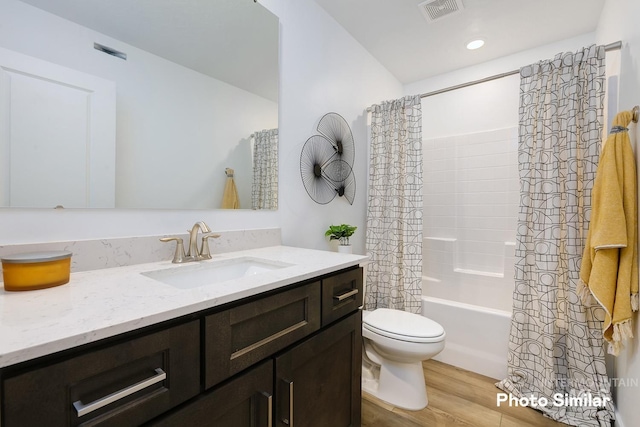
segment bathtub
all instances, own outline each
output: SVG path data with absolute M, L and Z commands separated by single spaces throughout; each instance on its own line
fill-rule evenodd
M 511 313 L 505 311 L 477 306 L 428 296 L 422 296 L 422 315 L 436 321 L 444 327 L 446 334 L 445 349 L 433 359 L 496 379 L 505 379 L 507 372 L 507 358 Z

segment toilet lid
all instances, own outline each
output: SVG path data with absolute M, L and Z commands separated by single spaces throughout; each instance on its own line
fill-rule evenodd
M 432 320 L 420 315 L 399 310 L 381 308 L 370 312 L 363 320 L 363 326 L 368 329 L 381 335 L 405 341 L 425 342 L 434 341 L 438 338 L 443 337 L 445 332 L 443 326 Z

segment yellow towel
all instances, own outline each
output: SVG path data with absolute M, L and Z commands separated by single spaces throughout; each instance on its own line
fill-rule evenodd
M 603 335 L 608 344 L 608 353 L 618 355 L 624 341 L 633 337 L 631 323 L 632 311 L 638 311 L 637 194 L 637 187 L 635 158 L 629 139 L 627 127 L 632 119 L 632 112 L 626 111 L 616 115 L 611 133 L 607 139 L 599 160 L 592 196 L 592 212 L 587 241 L 583 255 L 580 274 L 580 283 L 577 290 L 583 302 L 589 305 L 590 295 L 603 307 L 606 313 L 603 325 Z
M 222 209 L 239 209 L 240 207 L 239 199 L 234 179 L 234 170 L 230 168 L 226 168 L 225 172 L 227 176 L 222 202 Z

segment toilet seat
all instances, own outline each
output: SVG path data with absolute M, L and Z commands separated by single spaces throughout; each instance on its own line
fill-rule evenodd
M 438 342 L 444 340 L 445 334 L 443 327 L 436 322 L 432 320 L 420 315 L 399 310 L 381 308 L 368 313 L 363 319 L 363 327 L 374 333 L 393 339 L 409 342 L 420 343 Z

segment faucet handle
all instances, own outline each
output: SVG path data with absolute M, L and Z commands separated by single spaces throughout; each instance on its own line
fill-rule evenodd
M 211 259 L 210 248 L 209 250 L 208 239 L 211 238 L 219 238 L 221 234 L 205 234 L 202 238 L 202 246 L 201 250 L 200 255 L 202 259 Z
M 176 241 L 176 248 L 172 262 L 173 263 L 181 263 L 185 262 L 186 255 L 185 255 L 183 239 L 179 237 L 167 237 L 159 239 L 162 242 Z

